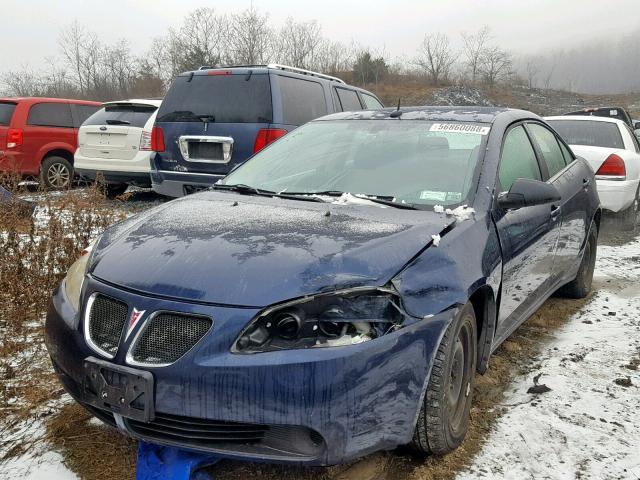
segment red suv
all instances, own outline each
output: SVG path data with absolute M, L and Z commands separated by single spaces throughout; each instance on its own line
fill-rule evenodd
M 77 147 L 77 137 L 78 127 L 91 115 L 101 108 L 101 103 L 88 101 L 32 97 L 24 98 L 0 98 L 0 171 L 15 171 L 25 176 L 39 176 L 42 184 L 48 188 L 61 189 L 69 187 L 73 179 L 73 165 L 74 153 Z

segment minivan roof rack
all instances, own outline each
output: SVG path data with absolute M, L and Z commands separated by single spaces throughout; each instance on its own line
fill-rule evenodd
M 251 65 L 209 66 L 205 65 L 200 67 L 199 70 L 205 70 L 221 68 L 245 68 L 258 67 L 274 69 L 313 76 L 340 83 L 345 84 L 345 81 L 337 77 L 296 67 L 273 63 L 268 64 L 256 65 Z

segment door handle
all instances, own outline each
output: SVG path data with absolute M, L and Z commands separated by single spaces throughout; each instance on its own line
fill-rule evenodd
M 551 210 L 551 216 L 552 218 L 556 218 L 559 214 L 561 210 L 561 206 L 552 205 Z
M 587 178 L 584 179 L 583 179 L 582 183 L 584 188 L 588 187 L 590 184 L 590 183 L 591 180 Z

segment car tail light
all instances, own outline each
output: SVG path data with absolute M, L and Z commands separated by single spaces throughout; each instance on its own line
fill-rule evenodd
M 227 75 L 231 75 L 233 71 L 229 70 L 209 70 L 207 73 L 207 75 L 212 76 Z
M 7 131 L 6 142 L 7 140 L 7 148 L 15 148 L 19 146 L 22 146 L 23 142 L 23 129 L 18 129 L 12 128 Z
M 163 131 L 161 127 L 153 126 L 151 134 L 151 150 L 157 152 L 165 152 L 164 138 Z
M 626 170 L 624 160 L 616 154 L 610 154 L 606 159 L 600 167 L 596 173 L 596 176 L 619 177 L 623 180 L 626 176 Z
M 282 129 L 268 128 L 264 128 L 259 130 L 255 140 L 253 152 L 255 153 L 259 151 L 274 141 L 287 133 L 287 130 Z
M 143 129 L 140 141 L 139 150 L 144 151 L 149 151 L 153 150 L 152 145 L 152 132 Z

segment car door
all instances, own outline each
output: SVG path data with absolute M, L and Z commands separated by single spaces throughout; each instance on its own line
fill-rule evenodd
M 575 162 L 569 151 L 565 146 L 565 153 L 561 146 L 562 142 L 553 131 L 541 123 L 535 122 L 527 122 L 527 128 L 540 158 L 542 158 L 543 176 L 558 189 L 562 197 L 559 205 L 562 219 L 559 237 L 553 267 L 553 280 L 560 280 L 565 272 L 575 270 L 576 261 L 588 231 L 588 209 L 590 205 L 588 191 L 591 181 L 591 174 L 585 164 L 581 162 Z
M 501 341 L 521 322 L 544 293 L 548 291 L 552 276 L 555 249 L 560 229 L 560 207 L 549 204 L 506 210 L 496 206 L 493 215 L 501 245 L 503 260 L 503 277 L 498 324 L 496 335 Z M 540 163 L 524 125 L 520 123 L 509 128 L 504 137 L 498 173 L 497 191 L 506 193 L 517 178 L 524 178 L 542 181 L 544 178 Z
M 76 143 L 76 132 L 74 128 L 70 104 L 61 102 L 43 102 L 32 105 L 29 111 L 25 128 L 23 146 L 25 157 L 25 164 L 29 166 L 29 171 L 35 173 L 39 172 L 41 157 L 44 153 L 43 148 L 49 144 L 55 144 L 56 148 L 65 147 L 71 152 L 75 151 Z

